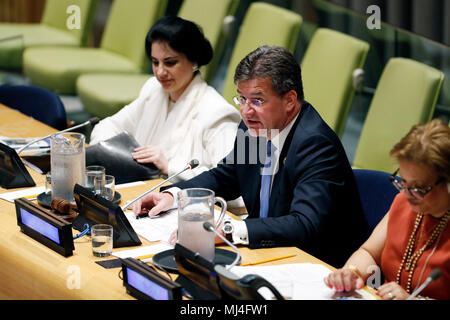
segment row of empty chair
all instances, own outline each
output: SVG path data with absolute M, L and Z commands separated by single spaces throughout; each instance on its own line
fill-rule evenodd
M 78 47 L 86 45 L 90 31 L 92 27 L 95 15 L 97 4 L 97 0 L 46 0 L 46 3 L 40 24 L 22 23 L 0 23 L 0 69 L 7 70 L 22 70 L 23 64 L 23 53 L 26 48 L 41 47 L 47 46 L 50 47 L 58 46 L 65 47 Z M 69 22 L 69 29 L 67 19 L 72 11 L 74 14 L 80 13 L 80 17 L 79 21 L 74 21 L 73 27 Z M 77 5 L 77 12 L 71 10 Z
M 26 50 L 24 56 L 24 71 L 33 83 L 60 93 L 77 93 L 87 111 L 102 118 L 113 114 L 137 97 L 140 89 L 150 76 L 147 72 L 149 65 L 145 56 L 144 43 L 145 35 L 152 24 L 163 15 L 168 1 L 114 0 L 101 42 L 100 48 L 32 47 Z M 418 62 L 403 58 L 392 58 L 387 63 L 380 78 L 361 133 L 353 164 L 355 168 L 375 169 L 388 172 L 395 170 L 395 165 L 388 156 L 389 149 L 415 124 L 423 123 L 431 119 L 443 80 L 443 72 Z M 343 133 L 355 91 L 352 84 L 353 71 L 364 66 L 369 48 L 369 43 L 333 30 L 318 28 L 312 36 L 301 62 L 305 98 L 317 109 L 324 119 L 340 137 Z M 302 17 L 295 12 L 266 3 L 255 2 L 250 5 L 241 24 L 224 80 L 223 96 L 231 103 L 236 90 L 233 80 L 234 70 L 237 64 L 245 55 L 261 45 L 280 45 L 294 52 L 302 23 Z M 177 15 L 195 22 L 201 27 L 215 50 L 215 60 L 201 70 L 206 80 L 210 80 L 222 51 L 225 40 L 222 24 L 226 16 L 233 16 L 240 0 L 184 0 Z M 95 1 L 71 1 L 82 4 L 89 10 L 95 7 Z M 48 0 L 43 18 L 55 9 L 50 10 L 48 6 L 55 6 L 55 0 Z

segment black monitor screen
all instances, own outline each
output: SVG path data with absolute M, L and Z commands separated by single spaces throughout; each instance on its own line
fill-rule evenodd
M 144 276 L 131 268 L 127 267 L 126 269 L 127 275 L 127 280 L 128 284 L 146 295 L 151 298 L 155 300 L 169 300 L 169 290 L 159 285 L 150 279 Z

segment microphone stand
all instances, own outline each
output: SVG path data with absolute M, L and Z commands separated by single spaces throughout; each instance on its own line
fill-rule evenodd
M 440 269 L 436 268 L 437 269 L 433 269 L 429 276 L 427 278 L 422 284 L 422 285 L 413 292 L 406 300 L 412 300 L 427 286 L 441 276 L 441 274 L 442 274 Z
M 19 154 L 25 149 L 29 147 L 31 145 L 39 141 L 44 140 L 50 137 L 55 134 L 66 133 L 64 132 L 72 131 L 74 130 L 85 126 L 91 124 L 95 125 L 96 124 L 100 121 L 99 120 L 98 118 L 93 118 L 83 123 L 76 126 L 65 129 L 56 133 L 50 134 L 44 137 L 38 138 L 35 139 L 30 142 L 19 149 L 17 152 Z
M 207 231 L 215 233 L 219 238 L 220 238 L 235 251 L 236 255 L 236 257 L 232 264 L 229 265 L 225 268 L 228 270 L 235 266 L 240 260 L 241 258 L 240 253 L 237 247 L 235 246 L 218 232 L 215 230 L 211 223 L 207 222 L 204 222 L 203 226 Z
M 122 207 L 122 211 L 125 211 L 131 205 L 143 197 L 155 190 L 159 187 L 173 178 L 179 175 L 185 171 L 189 169 L 192 169 L 198 166 L 199 162 L 195 159 L 190 161 L 186 167 L 177 173 L 169 177 L 160 183 L 149 190 L 138 196 Z

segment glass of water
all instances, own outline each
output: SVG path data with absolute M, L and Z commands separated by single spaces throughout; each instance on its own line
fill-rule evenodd
M 110 201 L 114 200 L 115 190 L 115 177 L 111 175 L 106 175 L 102 178 L 103 177 L 95 177 L 94 181 L 94 185 L 95 193 Z
M 87 166 L 85 172 L 86 178 L 86 182 L 85 187 L 93 192 L 96 192 L 95 183 L 95 179 L 99 178 L 100 179 L 104 179 L 105 175 L 105 169 L 103 166 L 91 165 L 92 166 Z
M 113 228 L 111 225 L 103 224 L 92 225 L 91 229 L 92 247 L 94 257 L 107 257 L 112 254 L 113 242 Z
M 45 194 L 51 194 L 52 189 L 51 184 L 51 172 L 48 172 L 45 177 Z

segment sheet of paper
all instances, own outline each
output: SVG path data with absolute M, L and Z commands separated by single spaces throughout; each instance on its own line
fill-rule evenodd
M 262 277 L 278 288 L 282 296 L 284 288 L 280 285 L 290 280 L 293 286 L 292 291 L 293 295 L 292 300 L 328 300 L 351 299 L 375 299 L 371 295 L 361 290 L 356 290 L 352 295 L 346 294 L 338 293 L 326 286 L 323 279 L 332 271 L 324 266 L 319 264 L 305 263 L 298 263 L 296 264 L 286 264 L 270 266 L 244 266 L 246 267 L 236 266 L 231 268 L 231 272 L 241 277 L 247 274 L 256 274 Z M 261 293 L 265 298 L 270 299 L 271 294 L 263 291 Z
M 153 255 L 163 251 L 173 249 L 174 246 L 171 245 L 163 242 L 158 244 L 131 249 L 118 251 L 113 253 L 114 256 L 124 259 L 130 257 L 135 258 L 144 256 L 149 255 Z M 144 261 L 147 259 L 143 259 Z
M 145 185 L 145 182 L 141 181 L 137 181 L 135 182 L 125 183 L 116 185 L 115 188 L 116 189 L 122 189 L 132 187 L 134 186 Z
M 1 142 L 16 150 L 16 151 L 27 144 L 36 139 L 37 138 L 12 138 L 1 136 L 0 137 L 0 142 Z M 26 148 L 29 150 L 32 149 L 37 150 L 37 149 L 41 151 L 48 150 L 50 150 L 50 138 L 44 140 L 42 140 L 35 143 Z
M 145 238 L 150 241 L 168 241 L 169 238 L 173 231 L 177 229 L 178 225 L 178 209 L 173 209 L 166 213 L 155 218 L 151 218 L 147 217 L 138 219 L 137 220 L 134 214 L 131 210 L 126 210 L 125 215 L 133 228 L 137 234 Z M 216 222 L 220 214 L 220 210 L 215 210 L 215 220 Z
M 0 199 L 3 199 L 10 202 L 14 202 L 14 199 L 17 199 L 22 197 L 29 198 L 33 198 L 37 197 L 40 193 L 45 192 L 45 186 L 40 186 L 42 187 L 35 187 L 21 190 L 17 191 L 8 192 L 1 194 L 0 195 Z

